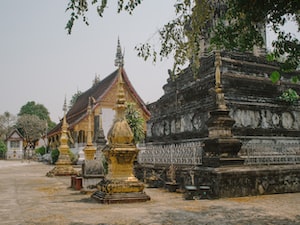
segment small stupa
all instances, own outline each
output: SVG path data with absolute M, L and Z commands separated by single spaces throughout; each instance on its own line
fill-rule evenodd
M 123 58 L 121 51 L 119 40 L 118 41 L 116 66 L 119 66 L 118 85 L 118 89 L 116 105 L 115 109 L 116 113 L 114 122 L 108 134 L 108 143 L 103 150 L 103 152 L 108 164 L 108 173 L 105 178 L 97 186 L 98 191 L 93 193 L 92 197 L 102 203 L 117 203 L 140 202 L 148 201 L 150 198 L 144 191 L 144 184 L 135 177 L 133 173 L 133 166 L 139 151 L 133 141 L 133 134 L 129 125 L 125 117 L 125 111 L 126 107 L 125 102 L 125 96 L 123 84 L 123 80 L 121 72 L 123 64 Z
M 79 173 L 72 167 L 69 153 L 70 149 L 68 145 L 68 124 L 66 118 L 67 105 L 66 104 L 66 99 L 65 99 L 63 108 L 64 114 L 62 125 L 60 141 L 59 152 L 59 156 L 54 168 L 46 174 L 46 175 L 50 177 L 55 176 L 63 176 L 76 175 Z
M 221 58 L 220 51 L 215 51 L 215 87 L 213 91 L 215 98 L 215 105 L 214 109 L 210 113 L 210 117 L 206 123 L 208 128 L 208 138 L 204 142 L 204 146 L 203 165 L 211 167 L 218 167 L 228 165 L 239 165 L 243 164 L 244 160 L 237 155 L 240 150 L 242 145 L 240 140 L 233 137 L 232 128 L 235 122 L 236 121 L 229 116 L 229 110 L 226 105 L 225 101 L 224 94 L 221 83 L 221 72 L 220 68 L 222 64 Z
M 88 114 L 88 123 L 87 138 L 87 142 L 85 147 L 83 151 L 84 151 L 85 157 L 84 163 L 82 165 L 82 176 L 83 180 L 82 187 L 82 192 L 88 192 L 95 191 L 97 183 L 104 178 L 103 167 L 101 158 L 96 158 L 96 148 L 93 144 L 92 139 L 92 102 L 93 97 L 89 97 L 89 101 L 87 110 Z
M 96 147 L 93 145 L 92 140 L 92 131 L 91 127 L 92 119 L 92 106 L 91 100 L 92 102 L 92 97 L 89 97 L 89 101 L 87 110 L 88 114 L 88 122 L 87 139 L 87 143 L 84 149 L 85 160 L 94 160 L 96 151 Z

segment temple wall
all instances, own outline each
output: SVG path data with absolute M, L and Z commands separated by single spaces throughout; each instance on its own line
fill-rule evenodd
M 262 148 L 268 146 L 270 154 L 275 154 L 286 149 L 293 151 L 296 155 L 300 154 L 300 106 L 299 101 L 293 105 L 278 99 L 283 91 L 288 88 L 292 88 L 300 94 L 300 84 L 291 83 L 288 79 L 295 74 L 284 74 L 285 79 L 281 79 L 280 84 L 273 84 L 268 76 L 274 71 L 279 69 L 276 64 L 268 62 L 263 58 L 255 57 L 249 54 L 243 54 L 222 52 L 221 81 L 227 107 L 230 111 L 230 115 L 235 121 L 232 132 L 234 136 L 240 139 L 243 144 L 240 154 L 246 156 L 250 153 L 256 154 L 260 151 L 265 154 L 266 151 L 259 147 L 260 143 Z M 206 122 L 209 117 L 209 113 L 215 105 L 215 100 L 212 94 L 214 86 L 214 56 L 201 58 L 201 65 L 198 78 L 195 78 L 187 68 L 176 80 L 169 79 L 164 88 L 165 93 L 158 101 L 148 105 L 152 115 L 147 124 L 147 139 L 146 143 L 162 143 L 169 144 L 177 142 L 181 140 L 197 139 L 202 139 L 208 137 L 208 132 Z

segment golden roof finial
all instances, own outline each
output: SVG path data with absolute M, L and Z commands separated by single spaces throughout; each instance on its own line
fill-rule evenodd
M 119 38 L 118 37 L 117 48 L 115 63 L 115 66 L 119 67 L 123 67 L 124 65 L 124 55 L 122 55 L 122 52 Z

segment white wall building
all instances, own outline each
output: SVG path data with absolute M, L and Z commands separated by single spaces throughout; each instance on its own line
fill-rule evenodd
M 24 139 L 23 137 L 17 129 L 16 129 L 11 132 L 7 139 L 7 152 L 6 157 L 8 160 L 23 159 L 24 155 L 23 148 L 23 143 Z

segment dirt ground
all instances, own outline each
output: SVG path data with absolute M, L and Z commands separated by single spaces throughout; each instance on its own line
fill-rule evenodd
M 119 204 L 103 205 L 91 199 L 89 194 L 82 194 L 78 191 L 73 190 L 69 188 L 71 181 L 70 177 L 57 177 L 49 178 L 44 175 L 54 167 L 40 163 L 34 162 L 6 161 L 0 160 L 0 224 L 11 225 L 35 225 L 39 224 L 46 225 L 118 225 L 178 225 L 185 224 L 189 225 L 208 224 L 218 225 L 219 224 L 245 224 L 250 225 L 273 224 L 277 225 L 300 224 L 300 193 L 258 196 L 252 197 L 232 198 L 213 200 L 184 200 L 181 193 L 170 193 L 163 189 L 154 189 L 146 188 L 145 192 L 151 197 L 150 201 L 142 203 Z

